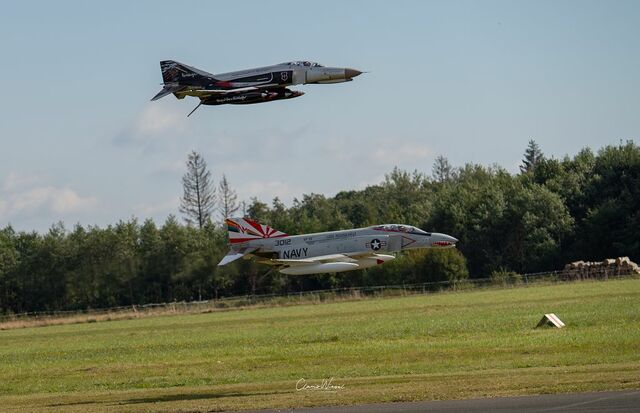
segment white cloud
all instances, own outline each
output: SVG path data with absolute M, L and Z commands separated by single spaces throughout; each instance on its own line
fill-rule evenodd
M 154 136 L 182 129 L 186 126 L 185 119 L 187 118 L 182 114 L 178 114 L 175 110 L 171 110 L 166 106 L 158 104 L 148 104 L 137 118 L 132 131 L 138 136 Z
M 384 138 L 379 138 L 353 143 L 348 146 L 345 143 L 345 138 L 339 137 L 332 137 L 324 139 L 323 149 L 325 153 L 335 160 L 341 162 L 351 162 L 355 163 L 368 162 L 377 166 L 384 166 L 389 167 L 398 166 L 402 168 L 420 161 L 428 160 L 431 155 L 431 149 L 424 143 L 402 139 Z
M 310 142 L 309 134 L 314 128 L 309 124 L 304 124 L 297 127 L 290 127 L 286 125 L 261 128 L 241 132 L 224 130 L 208 132 L 206 140 L 210 154 L 215 161 L 223 161 L 233 159 L 236 163 L 247 159 L 254 164 L 262 162 L 271 163 L 274 158 L 286 158 L 297 155 L 308 149 Z
M 164 162 L 150 172 L 150 176 L 161 179 L 165 179 L 180 176 L 186 171 L 186 164 L 187 154 L 184 159 L 178 159 Z
M 430 150 L 426 145 L 415 142 L 408 142 L 400 144 L 396 144 L 392 141 L 377 145 L 375 150 L 369 153 L 369 160 L 381 165 L 387 165 L 392 166 L 405 164 L 408 162 L 413 162 L 425 160 L 430 156 Z
M 137 145 L 145 147 L 151 147 L 160 141 L 171 139 L 181 138 L 190 131 L 190 126 L 184 113 L 176 111 L 174 107 L 166 102 L 153 102 L 147 104 L 142 110 L 124 130 L 119 135 L 114 138 L 113 143 L 121 145 Z
M 8 201 L 4 202 L 4 207 L 0 209 L 3 216 L 10 217 L 20 215 L 30 215 L 45 212 L 61 215 L 63 214 L 84 212 L 88 211 L 97 204 L 97 199 L 93 197 L 85 197 L 81 196 L 73 190 L 66 187 L 60 188 L 52 186 L 42 186 L 19 192 L 8 193 Z
M 244 184 L 238 189 L 239 199 L 245 200 L 248 202 L 250 198 L 255 197 L 260 201 L 269 203 L 276 197 L 289 206 L 295 197 L 299 197 L 304 193 L 300 188 L 296 188 L 285 182 L 277 180 L 272 181 L 252 181 Z
M 381 184 L 385 179 L 385 174 L 379 174 L 377 175 L 373 175 L 357 183 L 353 189 L 362 190 L 363 190 L 370 186 L 373 186 Z
M 55 186 L 46 183 L 43 177 L 31 175 L 23 175 L 12 171 L 6 177 L 0 190 L 0 219 L 23 218 L 31 217 L 50 216 L 52 221 L 66 214 L 76 214 L 91 211 L 97 204 L 97 197 L 83 196 L 67 186 Z
M 180 203 L 178 197 L 173 197 L 173 198 L 163 201 L 150 204 L 147 203 L 134 206 L 134 214 L 139 217 L 145 218 L 150 217 L 167 216 L 170 214 L 176 214 L 178 211 Z
M 18 189 L 21 187 L 31 186 L 35 184 L 43 182 L 44 179 L 42 177 L 33 175 L 23 175 L 16 173 L 12 171 L 6 177 L 3 182 L 3 189 L 6 191 L 13 191 Z

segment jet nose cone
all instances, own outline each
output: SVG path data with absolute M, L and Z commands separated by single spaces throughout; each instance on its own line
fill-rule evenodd
M 458 241 L 459 240 L 455 238 L 445 234 L 433 234 L 434 238 L 434 240 L 431 245 L 435 247 L 454 247 L 455 245 Z
M 354 77 L 356 77 L 363 73 L 363 72 L 354 69 L 346 68 L 345 71 L 345 78 L 350 79 L 351 79 Z

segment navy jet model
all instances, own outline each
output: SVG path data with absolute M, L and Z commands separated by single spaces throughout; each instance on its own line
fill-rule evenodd
M 172 93 L 179 99 L 183 99 L 186 95 L 200 98 L 200 103 L 187 116 L 191 115 L 201 105 L 246 104 L 260 103 L 303 96 L 304 92 L 291 90 L 287 86 L 303 84 L 325 84 L 347 82 L 364 72 L 353 69 L 343 68 L 325 67 L 315 62 L 303 61 L 296 61 L 283 63 L 270 66 L 214 75 L 199 69 L 171 60 L 160 62 L 163 80 L 163 89 L 150 100 L 154 101 Z
M 393 224 L 372 226 L 364 228 L 299 235 L 292 236 L 248 218 L 234 218 L 225 220 L 228 231 L 230 250 L 217 266 L 223 266 L 241 258 L 255 258 L 257 262 L 270 265 L 282 273 L 293 275 L 303 275 L 323 273 L 334 273 L 369 268 L 394 259 L 393 253 L 410 249 L 434 247 L 443 248 L 455 246 L 457 239 L 445 234 L 424 231 L 414 226 Z

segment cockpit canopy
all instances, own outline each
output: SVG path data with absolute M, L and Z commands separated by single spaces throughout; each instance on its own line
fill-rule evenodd
M 325 67 L 318 63 L 309 61 L 292 61 L 284 64 L 292 66 L 311 67 Z
M 418 228 L 414 226 L 407 225 L 393 224 L 382 225 L 373 227 L 374 230 L 377 230 L 391 232 L 398 232 L 414 234 L 420 235 L 431 236 L 431 234 Z

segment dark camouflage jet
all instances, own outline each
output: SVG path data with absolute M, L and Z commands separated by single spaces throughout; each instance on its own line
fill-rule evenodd
M 267 102 L 284 99 L 289 99 L 301 96 L 305 92 L 290 90 L 287 86 L 302 84 L 321 84 L 338 83 L 350 81 L 363 72 L 354 69 L 325 67 L 317 63 L 306 61 L 294 61 L 270 66 L 220 74 L 212 74 L 172 60 L 160 62 L 163 79 L 163 89 L 150 100 L 156 100 L 173 93 L 178 99 L 182 99 L 186 96 L 194 96 L 200 98 L 200 103 L 190 112 L 188 117 L 201 105 L 248 104 Z

